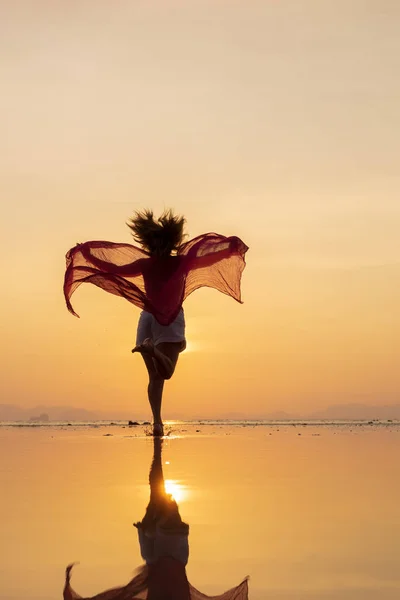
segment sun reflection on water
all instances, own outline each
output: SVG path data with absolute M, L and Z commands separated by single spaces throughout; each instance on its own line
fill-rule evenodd
M 166 479 L 165 482 L 165 489 L 167 493 L 171 495 L 176 502 L 179 503 L 183 501 L 187 498 L 188 493 L 187 488 L 176 480 Z

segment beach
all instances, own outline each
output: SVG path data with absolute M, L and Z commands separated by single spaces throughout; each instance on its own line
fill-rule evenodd
M 250 599 L 393 600 L 400 595 L 400 542 L 398 457 L 400 448 L 400 428 L 397 423 L 343 424 L 192 424 L 167 424 L 162 457 L 167 490 L 175 496 L 183 520 L 190 525 L 190 554 L 187 568 L 188 580 L 205 594 L 220 594 L 249 575 Z M 118 425 L 77 426 L 73 423 L 55 426 L 50 423 L 40 427 L 4 426 L 0 428 L 1 464 L 1 600 L 54 600 L 62 597 L 65 566 L 77 560 L 72 584 L 81 595 L 93 595 L 109 587 L 125 584 L 142 561 L 134 522 L 142 519 L 149 498 L 148 475 L 153 453 L 153 441 L 145 426 L 129 427 Z

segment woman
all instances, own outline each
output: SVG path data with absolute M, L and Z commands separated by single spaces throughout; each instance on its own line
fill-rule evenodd
M 163 436 L 163 425 L 161 415 L 162 394 L 165 380 L 170 379 L 175 369 L 179 355 L 186 347 L 184 315 L 182 305 L 187 296 L 196 289 L 203 286 L 215 288 L 241 302 L 240 287 L 241 275 L 245 265 L 244 257 L 248 248 L 237 236 L 227 237 L 213 233 L 203 234 L 183 244 L 185 217 L 174 215 L 171 209 L 163 213 L 159 219 L 155 219 L 152 211 L 137 212 L 128 224 L 135 240 L 141 247 L 129 244 L 95 241 L 78 244 L 66 254 L 67 265 L 64 284 L 64 293 L 68 310 L 77 317 L 70 300 L 72 294 L 81 283 L 91 283 L 111 293 L 121 296 L 142 309 L 137 331 L 136 347 L 131 352 L 139 352 L 144 360 L 149 374 L 148 396 L 153 416 L 153 434 Z

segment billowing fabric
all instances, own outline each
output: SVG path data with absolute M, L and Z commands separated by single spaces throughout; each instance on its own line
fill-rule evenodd
M 178 599 L 180 595 L 178 590 L 174 595 L 170 596 L 171 590 L 165 596 L 161 593 L 157 594 L 157 597 L 148 594 L 148 581 L 149 569 L 145 566 L 140 571 L 126 586 L 111 589 L 100 593 L 90 597 L 82 597 L 73 590 L 70 584 L 70 576 L 73 565 L 69 565 L 66 570 L 66 579 L 63 596 L 64 600 L 163 600 L 163 598 L 174 598 Z M 237 586 L 220 595 L 214 596 L 208 596 L 203 594 L 199 591 L 189 584 L 189 600 L 248 600 L 248 580 L 246 579 Z
M 162 258 L 150 255 L 139 247 L 128 244 L 103 241 L 94 241 L 78 244 L 66 254 L 66 269 L 64 285 L 64 293 L 68 310 L 77 317 L 70 300 L 73 293 L 81 283 L 91 283 L 111 293 L 122 297 L 142 309 L 152 314 L 161 325 L 169 325 L 177 316 L 184 300 L 195 290 L 204 286 L 216 289 L 241 302 L 240 284 L 242 272 L 245 266 L 245 254 L 249 248 L 236 236 L 226 237 L 212 232 L 199 236 L 182 245 L 177 255 Z

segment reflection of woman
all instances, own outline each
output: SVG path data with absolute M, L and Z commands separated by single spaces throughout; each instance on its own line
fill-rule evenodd
M 176 600 L 190 600 L 190 590 L 185 568 L 188 561 L 189 553 L 188 537 L 189 533 L 189 526 L 182 521 L 177 503 L 172 496 L 166 493 L 165 488 L 162 468 L 161 449 L 162 442 L 161 438 L 154 438 L 154 454 L 149 476 L 150 490 L 150 500 L 144 517 L 141 522 L 134 523 L 138 530 L 138 535 L 142 557 L 148 568 L 148 598 L 176 598 Z
M 154 426 L 153 435 L 163 435 L 163 426 L 161 416 L 161 406 L 164 381 L 172 377 L 180 354 L 185 348 L 185 323 L 182 305 L 186 297 L 199 287 L 206 286 L 214 288 L 240 301 L 240 278 L 245 265 L 244 257 L 248 248 L 237 236 L 227 237 L 213 233 L 201 235 L 185 243 L 183 231 L 185 219 L 167 210 L 157 221 L 150 210 L 136 213 L 129 224 L 135 241 L 139 243 L 141 248 L 130 244 L 95 241 L 79 244 L 67 252 L 67 266 L 64 284 L 64 293 L 68 309 L 75 315 L 70 299 L 73 293 L 81 283 L 91 283 L 113 294 L 123 297 L 143 310 L 139 320 L 136 342 L 133 352 L 141 352 L 149 374 L 148 396 L 153 415 Z
M 186 573 L 186 566 L 189 554 L 188 538 L 189 532 L 189 526 L 181 520 L 177 503 L 165 490 L 161 458 L 162 440 L 154 437 L 154 455 L 150 473 L 150 499 L 144 518 L 134 525 L 138 530 L 141 554 L 146 564 L 134 578 L 125 586 L 105 591 L 90 598 L 85 599 L 74 592 L 70 585 L 70 575 L 72 564 L 67 568 L 64 592 L 64 600 L 132 600 L 136 599 L 161 600 L 248 600 L 248 592 L 247 579 L 239 585 L 218 596 L 209 597 L 196 590 L 188 581 Z

